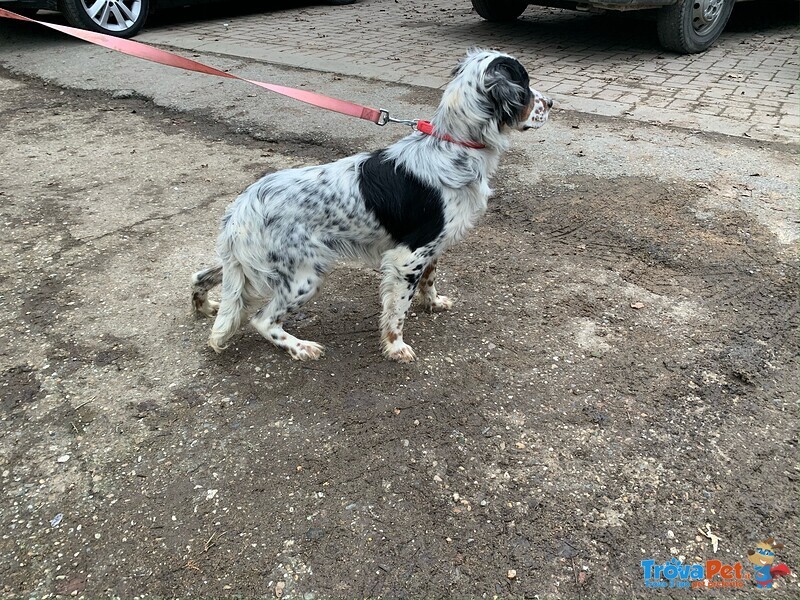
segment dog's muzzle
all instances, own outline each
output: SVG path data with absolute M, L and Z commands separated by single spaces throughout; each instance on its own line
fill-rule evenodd
M 527 118 L 522 125 L 523 130 L 542 127 L 548 119 L 550 109 L 553 107 L 554 103 L 552 99 L 531 88 L 532 96 L 530 107 L 530 112 Z

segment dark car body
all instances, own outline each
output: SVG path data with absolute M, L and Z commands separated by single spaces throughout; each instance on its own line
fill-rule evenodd
M 491 21 L 507 21 L 517 18 L 528 5 L 535 5 L 592 12 L 650 10 L 655 11 L 657 26 L 658 38 L 665 48 L 681 53 L 692 53 L 704 51 L 714 43 L 726 25 L 734 5 L 738 0 L 529 0 L 472 0 L 472 4 L 477 13 L 484 18 Z

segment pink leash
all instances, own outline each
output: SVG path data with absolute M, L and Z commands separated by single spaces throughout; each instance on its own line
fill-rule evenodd
M 0 17 L 14 19 L 38 24 L 97 45 L 150 61 L 195 72 L 244 81 L 282 95 L 322 108 L 373 122 L 380 125 L 386 124 L 389 120 L 388 111 L 379 110 L 304 90 L 246 79 L 160 49 L 138 42 L 99 33 L 51 23 L 34 20 L 0 8 Z
M 456 140 L 445 134 L 438 134 L 428 121 L 392 119 L 386 109 L 376 109 L 312 92 L 289 87 L 261 82 L 240 77 L 190 59 L 135 41 L 71 27 L 31 19 L 0 8 L 0 17 L 35 23 L 53 29 L 82 40 L 129 55 L 164 65 L 216 76 L 243 81 L 314 106 L 369 121 L 382 126 L 390 122 L 408 125 L 425 134 L 472 148 L 482 148 L 485 146 L 473 142 Z

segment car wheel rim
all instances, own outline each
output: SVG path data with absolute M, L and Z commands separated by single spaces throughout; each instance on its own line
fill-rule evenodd
M 85 12 L 100 28 L 112 32 L 122 32 L 131 28 L 140 16 L 142 8 L 142 0 L 81 0 L 82 7 Z
M 699 34 L 704 34 L 713 28 L 718 21 L 723 7 L 724 0 L 694 0 L 692 19 L 693 28 Z

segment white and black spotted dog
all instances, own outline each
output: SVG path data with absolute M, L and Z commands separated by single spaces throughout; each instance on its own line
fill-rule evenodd
M 422 306 L 430 310 L 448 310 L 452 300 L 437 294 L 434 282 L 437 258 L 451 245 L 461 239 L 486 210 L 490 192 L 489 181 L 509 143 L 508 132 L 541 127 L 546 122 L 553 101 L 529 87 L 529 75 L 517 60 L 501 52 L 472 50 L 457 67 L 432 120 L 433 134 L 416 131 L 383 151 L 359 154 L 325 165 L 280 171 L 266 176 L 248 187 L 226 211 L 217 245 L 220 264 L 193 275 L 193 305 L 198 312 L 216 317 L 208 344 L 218 352 L 224 349 L 249 309 L 258 308 L 251 323 L 268 340 L 300 360 L 317 359 L 324 353 L 321 344 L 296 338 L 283 330 L 283 319 L 314 297 L 337 259 L 363 259 L 381 268 L 381 338 L 385 356 L 404 363 L 416 359 L 413 349 L 402 340 L 404 318 L 416 293 Z M 208 291 L 222 282 L 221 303 L 207 300 Z

